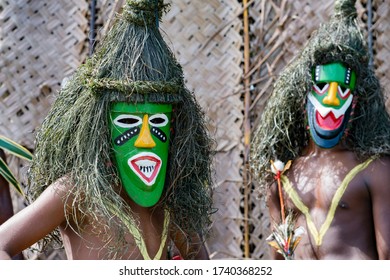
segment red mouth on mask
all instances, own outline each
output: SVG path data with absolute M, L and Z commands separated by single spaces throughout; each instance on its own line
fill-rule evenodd
M 324 117 L 323 118 L 317 110 L 316 113 L 316 119 L 317 123 L 322 129 L 327 130 L 334 130 L 338 129 L 341 125 L 343 121 L 344 117 L 344 115 L 342 115 L 338 118 L 337 119 L 333 113 L 334 112 L 330 112 Z
M 154 182 L 160 170 L 161 166 L 161 159 L 155 155 L 151 153 L 143 153 L 133 157 L 129 160 L 129 164 L 131 168 L 136 174 L 141 179 L 148 185 L 152 185 Z

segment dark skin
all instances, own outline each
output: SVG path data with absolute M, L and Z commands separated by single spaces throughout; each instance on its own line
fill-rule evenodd
M 0 227 L 0 259 L 7 259 L 30 246 L 54 230 L 59 227 L 68 259 L 103 259 L 106 254 L 105 249 L 101 249 L 106 242 L 94 233 L 89 225 L 90 219 L 86 219 L 83 224 L 85 230 L 81 233 L 77 233 L 69 227 L 65 217 L 64 204 L 62 198 L 67 189 L 58 181 L 46 189 L 38 199 L 31 205 L 25 208 L 6 223 Z M 145 208 L 134 203 L 130 198 L 123 194 L 122 196 L 138 217 L 140 222 L 139 228 L 145 241 L 148 253 L 152 259 L 156 255 L 161 243 L 161 237 L 163 229 L 164 212 L 157 207 Z M 197 252 L 195 259 L 209 259 L 208 254 L 204 246 L 199 245 L 195 248 L 188 248 L 182 241 L 185 237 L 178 231 L 176 231 L 172 228 L 167 240 L 170 238 L 175 242 L 176 248 L 184 258 L 193 252 Z M 136 245 L 134 244 L 132 235 L 128 234 L 125 237 L 133 246 L 129 249 L 127 254 L 120 256 L 120 259 L 143 259 Z M 166 259 L 168 242 L 165 243 L 161 259 Z M 72 201 L 68 201 L 67 207 L 71 207 Z M 70 220 L 70 225 L 74 225 L 74 221 Z M 110 235 L 110 229 L 106 229 Z
M 285 192 L 284 196 L 286 208 L 293 209 L 297 216 L 297 222 L 296 227 L 303 226 L 307 232 L 303 237 L 294 254 L 294 259 L 371 259 L 390 260 L 390 254 L 390 171 L 390 157 L 382 157 L 373 161 L 350 182 L 345 192 L 338 203 L 334 217 L 324 237 L 320 246 L 316 245 L 313 237 L 308 228 L 305 217 L 297 208 Z M 357 165 L 361 163 L 351 151 L 341 144 L 329 149 L 322 149 L 311 141 L 302 155 L 294 160 L 291 167 L 285 174 L 302 201 L 308 209 L 318 231 L 324 222 L 334 195 L 347 173 Z M 271 186 L 268 201 L 271 217 L 274 221 L 280 221 L 280 206 L 279 197 L 276 186 Z M 281 260 L 282 256 L 273 250 L 274 257 Z
M 0 178 L 0 225 L 1 225 L 14 215 L 13 207 L 12 202 L 10 191 L 9 184 L 1 175 Z M 4 151 L 0 149 L 0 157 L 5 161 L 6 161 L 6 157 Z M 13 257 L 13 259 L 17 259 L 22 260 L 23 256 L 21 252 Z
M 0 178 L 0 225 L 4 223 L 7 220 L 14 214 L 13 211 L 12 201 L 11 198 L 9 186 L 8 182 L 1 175 Z M 6 158 L 3 150 L 0 149 L 0 156 L 5 162 Z

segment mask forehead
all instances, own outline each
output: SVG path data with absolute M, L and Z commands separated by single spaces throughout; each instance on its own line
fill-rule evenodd
M 146 114 L 155 113 L 168 113 L 172 112 L 172 104 L 168 104 L 148 103 L 137 103 L 137 104 L 122 102 L 117 102 L 112 104 L 111 105 L 111 112 L 114 113 L 148 113 Z
M 324 65 L 317 65 L 313 70 L 313 79 L 315 83 L 323 83 L 336 82 L 341 85 L 350 89 L 353 90 L 355 89 L 356 81 L 356 73 L 349 68 L 344 66 L 342 63 L 336 62 L 337 63 L 332 63 Z

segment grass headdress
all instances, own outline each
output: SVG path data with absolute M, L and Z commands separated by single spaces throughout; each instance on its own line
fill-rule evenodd
M 352 68 L 357 73 L 357 81 L 356 88 L 353 94 L 358 98 L 348 129 L 348 133 L 344 140 L 349 148 L 362 158 L 382 154 L 390 154 L 390 119 L 385 107 L 384 100 L 379 82 L 369 64 L 368 54 L 363 34 L 358 24 L 355 0 L 336 0 L 333 14 L 328 22 L 321 25 L 318 30 L 314 32 L 304 48 L 282 72 L 275 83 L 274 88 L 260 121 L 259 127 L 255 130 L 251 153 L 251 167 L 254 174 L 260 184 L 261 192 L 265 191 L 273 180 L 273 175 L 268 172 L 270 160 L 277 158 L 284 162 L 298 157 L 307 143 L 310 136 L 306 128 L 306 116 L 304 111 L 307 94 L 312 87 L 311 72 L 314 66 L 339 61 Z
M 205 234 L 210 223 L 211 201 L 211 149 L 212 141 L 207 133 L 204 116 L 192 93 L 185 87 L 182 69 L 159 32 L 158 22 L 168 7 L 160 0 L 127 0 L 123 11 L 101 43 L 95 54 L 82 65 L 62 90 L 37 134 L 35 156 L 29 174 L 32 198 L 36 198 L 48 185 L 65 176 L 64 182 L 71 184 L 73 192 L 68 195 L 77 201 L 77 209 L 72 209 L 76 214 L 69 211 L 68 215 L 78 214 L 77 221 L 82 221 L 86 213 L 96 214 L 95 224 L 101 219 L 107 222 L 112 220 L 107 204 L 114 204 L 131 216 L 131 211 L 118 195 L 119 178 L 116 170 L 111 161 L 111 142 L 107 116 L 112 101 L 170 103 L 174 104 L 173 121 L 172 125 L 174 133 L 171 138 L 167 176 L 165 188 L 161 203 L 163 207 L 169 210 L 172 222 L 184 232 Z M 118 231 L 122 230 L 119 224 Z

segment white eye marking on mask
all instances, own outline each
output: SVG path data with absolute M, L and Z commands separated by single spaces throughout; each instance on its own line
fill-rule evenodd
M 162 127 L 168 124 L 168 117 L 164 114 L 156 114 L 149 117 L 149 124 L 154 127 Z
M 141 125 L 142 124 L 142 120 L 140 117 L 133 115 L 127 114 L 123 114 L 118 116 L 113 121 L 115 125 L 124 128 L 129 128 Z
M 351 92 L 349 88 L 343 88 L 339 86 L 338 87 L 338 92 L 340 96 L 344 99 L 347 97 L 350 92 Z
M 313 87 L 314 90 L 317 94 L 322 95 L 326 92 L 327 92 L 327 91 L 329 87 L 329 83 L 317 83 L 319 84 L 314 84 Z

